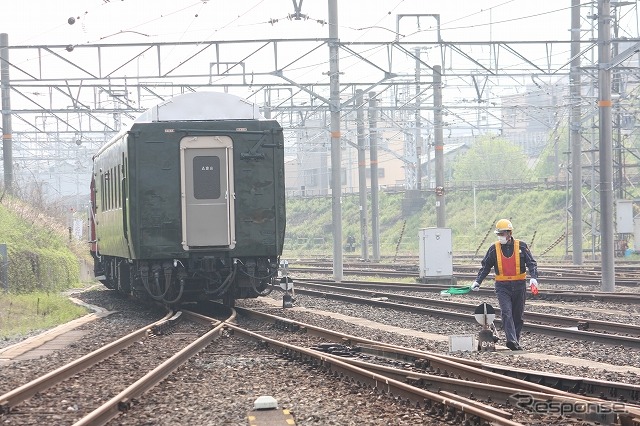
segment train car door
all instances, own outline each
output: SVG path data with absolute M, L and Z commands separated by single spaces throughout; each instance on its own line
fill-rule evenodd
M 220 247 L 233 248 L 235 244 L 234 199 L 233 176 L 233 149 L 231 137 L 226 136 L 189 136 L 182 139 L 180 144 L 182 223 L 182 244 L 184 249 L 215 246 Z

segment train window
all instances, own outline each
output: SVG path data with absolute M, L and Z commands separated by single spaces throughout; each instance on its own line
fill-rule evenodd
M 103 173 L 101 173 L 100 176 L 100 190 L 101 200 L 100 207 L 101 211 L 105 211 L 105 177 Z
M 111 194 L 111 187 L 110 170 L 107 170 L 105 174 L 106 188 L 106 195 L 105 193 L 106 201 L 105 210 L 110 210 L 111 198 L 110 200 Z
M 120 167 L 116 166 L 117 175 L 116 186 L 116 207 L 121 207 L 121 184 L 120 171 Z
M 220 158 L 216 156 L 197 156 L 193 158 L 193 184 L 194 198 L 199 199 L 219 199 L 221 194 L 220 181 Z
M 117 206 L 117 180 L 116 167 L 112 168 L 112 208 L 116 208 Z
M 112 209 L 116 207 L 117 193 L 116 195 L 117 187 L 117 177 L 116 173 L 115 168 L 112 168 L 111 172 L 113 173 L 111 174 L 112 178 L 111 181 L 112 185 Z
M 105 205 L 105 209 L 106 211 L 110 210 L 110 173 L 108 169 L 105 173 L 105 201 L 106 201 Z
M 125 185 L 128 185 L 127 172 L 128 161 L 123 152 L 122 165 L 122 178 L 126 180 Z M 123 189 L 123 198 L 126 198 L 127 196 L 128 191 L 124 188 Z M 128 200 L 124 199 L 123 199 L 123 204 Z
M 110 176 L 111 176 L 111 209 L 115 208 L 116 204 L 116 194 L 117 180 L 115 170 L 116 169 L 112 167 Z
M 116 167 L 112 168 L 112 177 L 113 175 L 112 184 L 112 208 L 116 209 L 117 205 L 117 186 L 118 188 L 117 182 L 118 182 L 117 178 Z
M 115 176 L 113 172 L 113 168 L 112 167 L 109 171 L 109 209 L 113 209 L 114 205 L 114 194 Z
M 106 175 L 107 187 L 107 191 L 106 195 L 107 199 L 106 210 L 110 210 L 111 208 L 111 182 L 112 182 L 110 169 L 108 169 Z

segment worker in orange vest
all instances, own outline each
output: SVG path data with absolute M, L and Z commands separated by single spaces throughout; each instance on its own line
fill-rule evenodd
M 481 263 L 481 267 L 474 282 L 470 288 L 474 291 L 478 291 L 482 282 L 493 267 L 495 274 L 495 290 L 500 308 L 503 328 L 506 336 L 507 347 L 512 350 L 522 350 L 519 343 L 522 329 L 526 296 L 526 271 L 528 271 L 531 278 L 529 284 L 532 294 L 536 295 L 538 291 L 537 272 L 537 264 L 525 242 L 512 238 L 513 226 L 508 219 L 499 219 L 496 224 L 494 231 L 498 238 L 497 242 L 491 245 Z

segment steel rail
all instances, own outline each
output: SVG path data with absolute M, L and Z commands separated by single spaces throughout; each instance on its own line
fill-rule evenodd
M 475 382 L 461 377 L 455 378 L 453 372 L 446 376 L 405 370 L 372 363 L 353 358 L 340 358 L 346 362 L 367 370 L 401 381 L 408 383 L 423 389 L 435 389 L 436 392 L 447 395 L 451 398 L 457 398 L 466 403 L 472 403 L 476 398 L 500 403 L 506 405 L 513 405 L 512 400 L 518 400 L 514 395 L 526 395 L 527 398 L 531 398 L 532 404 L 545 403 L 551 401 L 557 404 L 585 407 L 590 406 L 594 408 L 598 406 L 602 408 L 601 412 L 616 408 L 621 411 L 638 409 L 620 401 L 605 401 L 574 394 L 566 395 L 559 395 L 552 392 L 540 392 L 513 386 L 506 386 L 480 382 Z M 586 420 L 603 424 L 610 424 L 615 421 L 615 415 L 611 411 L 601 415 L 596 410 L 586 411 L 575 415 Z M 507 418 L 512 418 L 512 414 L 496 408 L 495 414 Z
M 131 401 L 140 396 L 163 380 L 186 361 L 205 347 L 222 333 L 226 323 L 189 311 L 181 311 L 187 316 L 194 321 L 207 323 L 215 327 L 211 330 L 178 352 L 121 392 L 74 424 L 74 426 L 103 425 L 131 407 Z M 231 309 L 231 313 L 227 321 L 233 321 L 236 315 L 235 311 Z
M 503 366 L 494 364 L 481 363 L 480 368 L 523 380 L 573 392 L 580 392 L 586 395 L 614 401 L 632 401 L 636 404 L 640 404 L 640 386 L 636 385 L 567 375 L 542 373 L 538 371 Z
M 434 315 L 440 318 L 449 319 L 456 321 L 475 322 L 475 318 L 473 315 L 456 312 L 447 311 L 397 303 L 374 299 L 367 299 L 360 297 L 343 294 L 324 292 L 312 290 L 298 289 L 294 291 L 299 294 L 304 294 L 329 299 L 380 307 L 408 312 Z M 611 345 L 620 345 L 635 348 L 640 348 L 640 338 L 638 337 L 599 333 L 584 330 L 566 329 L 539 324 L 525 323 L 522 330 L 526 331 L 573 340 L 583 340 Z M 495 318 L 495 322 L 501 322 L 499 318 Z
M 419 260 L 417 256 L 405 257 L 407 256 L 400 256 L 396 259 L 388 259 L 387 261 L 371 262 L 352 258 L 345 261 L 344 266 L 356 269 L 367 269 L 374 270 L 378 269 L 412 271 L 417 272 Z M 544 265 L 538 265 L 538 273 L 542 276 L 546 276 L 559 275 L 567 277 L 584 277 L 585 275 L 593 277 L 597 277 L 601 276 L 601 268 L 599 264 L 586 264 L 579 266 L 568 264 L 552 264 L 546 261 Z M 616 277 L 625 278 L 634 278 L 640 281 L 640 266 L 637 262 L 625 263 L 616 263 Z M 295 262 L 290 262 L 291 269 L 309 267 L 324 268 L 331 267 L 332 263 L 331 258 L 305 259 L 297 258 Z M 464 263 L 456 262 L 452 265 L 454 271 L 473 273 L 477 272 L 479 264 Z M 398 262 L 402 259 L 402 263 Z
M 83 356 L 57 369 L 46 374 L 0 396 L 0 411 L 6 413 L 10 411 L 12 407 L 24 401 L 39 392 L 41 392 L 86 369 L 102 361 L 129 346 L 133 343 L 143 338 L 152 327 L 159 326 L 172 319 L 173 312 L 169 312 L 165 317 L 151 324 L 141 328 L 97 350 Z
M 418 278 L 419 274 L 415 271 L 402 271 L 387 269 L 376 269 L 365 266 L 359 269 L 344 269 L 344 275 L 361 276 L 373 276 L 391 278 Z M 561 277 L 550 275 L 541 275 L 541 280 L 550 285 L 569 285 L 573 284 L 588 285 L 600 285 L 600 276 L 579 277 L 580 283 L 575 282 L 579 278 L 567 277 Z M 290 273 L 298 272 L 301 273 L 309 273 L 328 274 L 332 271 L 328 268 L 316 267 L 298 267 L 294 265 L 289 267 Z M 633 279 L 617 277 L 615 283 L 617 286 L 630 287 L 638 287 L 640 283 L 638 279 Z M 454 278 L 460 280 L 466 280 L 473 281 L 477 274 L 476 272 L 456 272 L 454 269 Z
M 395 301 L 414 304 L 457 309 L 469 312 L 473 312 L 478 303 L 466 303 L 440 299 L 427 299 L 419 297 L 380 292 L 374 292 L 367 290 L 354 289 L 335 285 L 327 285 L 316 283 L 311 283 L 304 280 L 299 280 L 295 282 L 298 287 L 294 291 L 304 294 L 304 291 L 299 286 L 307 286 L 319 290 L 328 290 L 358 295 L 365 297 L 387 298 L 390 301 Z M 632 324 L 565 316 L 534 312 L 525 312 L 524 317 L 526 321 L 536 321 L 569 327 L 582 327 L 586 329 L 601 331 L 611 333 L 626 333 L 640 337 L 640 327 L 636 325 Z M 497 320 L 500 321 L 499 316 L 500 308 L 495 306 Z
M 593 292 L 578 292 L 566 290 L 555 290 L 543 289 L 536 297 L 536 299 L 553 301 L 557 300 L 580 301 L 589 300 L 628 304 L 640 304 L 640 293 L 620 292 L 613 293 Z M 340 282 L 330 281 L 326 279 L 315 279 L 305 278 L 294 282 L 301 282 L 321 284 L 328 286 L 339 286 L 353 288 L 377 288 L 383 290 L 413 291 L 418 292 L 439 293 L 443 290 L 449 289 L 451 285 L 412 283 L 395 283 L 376 281 L 360 281 L 344 280 Z M 478 295 L 483 294 L 494 293 L 494 288 L 490 285 L 479 288 Z
M 476 403 L 468 404 L 458 399 L 450 398 L 444 395 L 425 390 L 350 364 L 337 357 L 313 350 L 304 348 L 275 340 L 232 324 L 226 324 L 233 333 L 250 340 L 258 342 L 266 348 L 274 348 L 285 355 L 313 362 L 315 366 L 327 369 L 339 376 L 344 375 L 356 378 L 359 382 L 367 384 L 379 390 L 418 404 L 435 405 L 441 404 L 455 410 L 458 415 L 464 417 L 470 415 L 478 417 L 497 425 L 505 425 L 514 426 L 522 424 L 495 414 L 493 407 L 489 409 Z M 432 405 L 436 412 L 440 411 L 444 414 L 444 410 L 439 410 Z M 426 404 L 424 400 L 429 400 L 432 404 Z
M 301 331 L 324 338 L 329 341 L 338 342 L 353 346 L 358 346 L 362 352 L 378 355 L 409 362 L 418 362 L 418 368 L 424 368 L 426 362 L 428 368 L 448 374 L 454 371 L 456 375 L 463 373 L 468 380 L 489 383 L 507 387 L 516 384 L 521 389 L 525 389 L 522 379 L 514 377 L 508 378 L 501 374 L 486 375 L 484 370 L 490 370 L 484 363 L 431 352 L 405 348 L 338 332 L 265 313 L 242 308 L 237 308 L 239 314 L 256 318 L 265 321 L 270 321 L 290 331 Z M 528 390 L 542 392 L 548 391 L 548 385 L 532 382 Z M 557 374 L 537 372 L 539 377 L 546 377 L 548 383 L 556 382 Z M 639 400 L 637 385 L 635 399 L 632 395 L 629 399 Z M 616 382 L 607 382 L 611 387 L 615 387 Z M 558 395 L 573 395 L 567 392 Z M 622 388 L 627 388 L 627 384 L 623 384 Z M 554 389 L 555 394 L 561 390 Z M 591 379 L 582 379 L 586 381 L 591 381 Z M 470 367 L 465 369 L 462 365 Z
M 405 371 L 404 374 L 394 372 L 396 378 L 424 385 L 429 381 L 443 383 L 448 382 L 444 378 L 460 377 L 464 376 L 463 387 L 451 387 L 453 393 L 465 388 L 473 388 L 477 393 L 469 396 L 474 398 L 479 394 L 485 394 L 494 386 L 507 389 L 502 392 L 503 397 L 510 389 L 518 391 L 544 401 L 543 395 L 552 395 L 553 401 L 563 401 L 582 405 L 589 404 L 601 406 L 607 415 L 603 417 L 591 416 L 591 420 L 611 423 L 611 401 L 603 401 L 602 398 L 583 395 L 577 396 L 573 393 L 517 378 L 500 374 L 477 366 L 458 358 L 382 343 L 338 332 L 265 313 L 242 308 L 237 308 L 239 314 L 256 318 L 274 323 L 289 331 L 298 331 L 321 337 L 327 340 L 357 347 L 360 351 L 384 357 L 414 362 L 418 369 L 427 369 L 435 372 L 436 376 L 427 374 L 426 377 L 415 371 Z M 616 402 L 617 406 L 634 416 L 640 416 L 640 408 Z M 388 370 L 383 366 L 371 367 L 377 371 Z M 346 362 L 352 362 L 347 358 L 339 358 Z M 489 385 L 475 388 L 476 384 Z M 614 388 L 616 383 L 609 382 Z M 538 375 L 545 375 L 540 371 Z M 361 367 L 360 363 L 354 363 Z M 449 385 L 454 382 L 449 381 Z M 619 413 L 623 416 L 628 415 Z
M 420 306 L 416 306 L 359 297 L 342 294 L 314 291 L 315 290 L 295 289 L 296 294 L 305 294 L 327 299 L 338 300 L 354 303 L 404 311 L 408 312 L 432 315 L 441 318 L 467 322 L 476 322 L 475 317 L 470 314 L 439 310 Z M 640 338 L 636 337 L 616 335 L 571 329 L 565 329 L 554 326 L 548 326 L 540 324 L 525 323 L 522 330 L 557 337 L 575 340 L 589 341 L 611 345 L 621 345 L 633 348 L 640 348 Z M 495 318 L 495 322 L 501 322 L 499 318 Z
M 389 258 L 377 262 L 373 261 L 366 261 L 356 258 L 350 258 L 345 255 L 345 266 L 349 266 L 355 268 L 363 268 L 392 269 L 396 268 L 405 269 L 413 269 L 417 271 L 419 260 L 418 256 L 408 257 L 399 256 L 395 259 Z M 545 261 L 543 265 L 539 265 L 538 272 L 545 274 L 559 273 L 562 274 L 588 274 L 597 275 L 601 274 L 601 266 L 597 263 L 589 264 L 585 264 L 577 266 L 569 263 L 564 264 L 560 263 L 552 263 Z M 295 262 L 290 261 L 291 266 L 307 266 L 324 267 L 331 266 L 332 262 L 332 257 L 323 258 L 307 259 L 296 257 Z M 627 263 L 616 264 L 616 273 L 621 275 L 628 274 L 632 274 L 640 278 L 640 266 L 637 262 L 633 262 Z M 469 262 L 460 262 L 455 260 L 458 256 L 454 256 L 453 269 L 472 271 L 477 271 L 480 264 Z M 479 261 L 481 256 L 476 256 Z

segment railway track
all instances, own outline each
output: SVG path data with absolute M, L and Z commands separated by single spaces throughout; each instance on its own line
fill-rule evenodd
M 405 311 L 447 319 L 472 323 L 476 322 L 473 312 L 477 304 L 464 303 L 447 300 L 430 299 L 389 293 L 375 293 L 372 298 L 371 291 L 324 285 L 316 283 L 307 283 L 303 281 L 297 281 L 296 293 L 320 298 L 344 301 L 351 303 Z M 573 340 L 583 340 L 607 344 L 614 346 L 619 345 L 632 348 L 640 348 L 640 327 L 634 324 L 627 324 L 529 312 L 525 312 L 525 318 L 524 331 Z M 501 324 L 500 317 L 496 315 L 495 322 Z M 500 308 L 496 307 L 496 314 Z
M 419 273 L 405 270 L 380 269 L 367 267 L 358 269 L 353 269 L 347 268 L 343 269 L 343 274 L 347 276 L 368 277 L 400 279 L 410 278 L 419 281 Z M 580 277 L 582 278 L 547 275 L 542 274 L 539 278 L 540 284 L 547 286 L 575 286 L 579 285 L 590 286 L 600 286 L 601 282 L 599 277 L 592 276 Z M 289 272 L 294 278 L 296 273 L 301 274 L 315 274 L 327 276 L 332 274 L 333 270 L 329 268 L 317 267 L 305 267 L 291 266 Z M 640 287 L 640 279 L 620 278 L 616 278 L 615 285 L 623 287 L 637 288 Z M 458 281 L 466 281 L 471 282 L 476 278 L 477 272 L 469 273 L 456 271 L 454 268 L 454 279 Z
M 357 381 L 359 387 L 366 386 L 374 388 L 377 392 L 386 393 L 418 405 L 424 408 L 428 413 L 441 420 L 454 421 L 458 424 L 479 424 L 479 419 L 498 425 L 519 425 L 520 423 L 512 420 L 513 414 L 467 398 L 429 391 L 381 373 L 349 362 L 345 358 L 320 351 L 317 347 L 304 347 L 285 342 L 279 338 L 269 337 L 263 333 L 257 333 L 246 328 L 229 325 L 230 331 L 244 339 L 250 339 L 258 343 L 266 349 L 274 351 L 291 360 L 299 361 L 331 374 L 336 378 L 347 376 Z M 258 314 L 248 310 L 240 309 L 243 315 Z M 330 333 L 325 328 L 321 333 Z M 296 328 L 294 324 L 288 324 L 292 327 Z M 286 320 L 280 317 L 280 321 Z
M 601 273 L 601 261 L 585 259 L 582 265 L 575 265 L 568 261 L 564 261 L 560 259 L 549 259 L 543 258 L 538 261 L 538 266 L 550 270 L 555 269 L 563 271 L 593 271 L 593 273 Z M 419 263 L 419 257 L 407 255 L 391 256 L 381 256 L 380 261 L 364 261 L 361 257 L 343 254 L 344 264 L 359 265 L 365 264 L 380 265 L 401 265 L 416 268 Z M 464 267 L 479 268 L 479 264 L 485 253 L 484 251 L 476 255 L 468 254 L 466 255 L 454 253 L 453 258 L 454 267 L 459 266 Z M 625 258 L 617 258 L 615 262 L 616 272 L 624 274 L 628 272 L 637 275 L 640 271 L 640 263 L 636 260 L 628 260 Z M 306 258 L 298 256 L 295 262 L 304 264 L 321 263 L 332 263 L 332 256 L 322 256 Z
M 540 282 L 546 285 L 560 285 L 564 286 L 581 285 L 601 285 L 601 275 L 600 268 L 590 266 L 582 267 L 554 265 L 538 268 Z M 419 276 L 417 264 L 398 264 L 359 262 L 345 262 L 343 271 L 344 275 L 381 277 L 398 279 L 411 278 L 418 280 Z M 292 274 L 299 273 L 314 273 L 328 275 L 333 274 L 332 262 L 315 260 L 311 261 L 298 260 L 289 264 L 289 268 Z M 615 286 L 640 288 L 640 267 L 635 266 L 616 267 Z M 453 264 L 453 276 L 458 280 L 473 281 L 477 275 L 479 265 Z
M 345 280 L 340 282 L 330 281 L 326 279 L 316 279 L 307 278 L 300 280 L 293 280 L 296 282 L 304 282 L 310 284 L 315 283 L 324 285 L 328 287 L 334 286 L 337 287 L 357 289 L 366 289 L 370 292 L 381 292 L 394 291 L 415 292 L 434 293 L 439 294 L 443 291 L 449 289 L 452 285 L 411 283 L 397 283 L 377 281 L 359 281 Z M 586 301 L 594 301 L 627 304 L 629 305 L 640 304 L 640 293 L 628 292 L 605 293 L 601 292 L 548 289 L 544 288 L 536 297 L 537 300 L 558 301 L 569 301 L 573 302 Z M 480 288 L 476 295 L 487 295 L 495 293 L 493 287 L 489 284 Z
M 268 335 L 233 326 L 231 330 L 291 359 L 306 363 L 337 376 L 347 376 L 356 381 L 423 407 L 433 415 L 456 424 L 476 424 L 476 417 L 495 424 L 525 424 L 520 414 L 516 420 L 513 411 L 503 408 L 520 404 L 523 398 L 540 403 L 566 404 L 570 406 L 592 407 L 580 414 L 583 419 L 604 424 L 631 424 L 633 417 L 640 415 L 638 387 L 633 385 L 542 373 L 530 374 L 520 371 L 520 378 L 508 374 L 509 369 L 469 362 L 456 358 L 378 342 L 307 324 L 272 314 L 239 308 L 240 318 L 245 317 L 273 324 Z M 300 346 L 300 334 L 317 337 L 326 343 L 311 343 L 305 339 L 305 347 Z M 283 342 L 283 333 L 294 334 L 297 345 Z M 556 388 L 539 384 L 543 382 L 555 384 Z M 582 394 L 572 393 L 566 390 L 571 389 Z M 260 328 L 252 324 L 251 329 Z
M 28 418 L 28 423 L 57 424 L 61 421 L 72 422 L 75 426 L 104 424 L 130 408 L 132 401 L 154 386 L 220 334 L 223 322 L 212 323 L 211 319 L 187 311 L 168 315 L 160 321 L 154 322 L 36 379 L 0 396 L 0 412 L 6 415 Z M 128 384 L 124 389 L 104 386 L 105 382 L 123 384 Z M 181 320 L 187 316 L 191 324 L 185 325 Z M 164 360 L 158 365 L 153 364 L 159 359 Z M 110 376 L 109 381 L 105 380 L 106 375 Z M 233 319 L 234 312 L 228 319 Z M 146 369 L 146 374 L 140 375 Z
M 137 331 L 137 337 L 124 349 L 118 352 L 113 344 L 113 354 L 99 364 L 93 379 L 83 374 L 95 368 L 89 366 L 63 381 L 32 394 L 31 401 L 0 396 L 3 408 L 2 423 L 10 424 L 44 424 L 103 424 L 119 415 L 118 424 L 158 423 L 166 411 L 182 410 L 185 403 L 174 392 L 176 385 L 185 385 L 190 400 L 208 389 L 228 400 L 240 398 L 246 402 L 248 389 L 257 389 L 262 376 L 248 377 L 232 386 L 229 382 L 235 371 L 244 372 L 251 364 L 264 365 L 263 370 L 272 370 L 281 364 L 287 370 L 278 370 L 268 388 L 281 389 L 292 382 L 298 387 L 305 383 L 311 398 L 309 403 L 319 403 L 315 395 L 320 387 L 352 388 L 340 391 L 359 399 L 361 413 L 371 404 L 387 401 L 389 422 L 419 405 L 419 410 L 411 410 L 416 420 L 411 424 L 499 424 L 510 425 L 540 423 L 541 413 L 526 411 L 527 397 L 530 404 L 590 408 L 581 419 L 603 423 L 635 426 L 633 417 L 640 418 L 637 387 L 628 384 L 533 372 L 487 364 L 380 342 L 314 326 L 279 315 L 269 318 L 259 312 L 238 308 L 238 318 L 229 313 L 222 322 L 183 310 L 180 317 L 201 325 L 195 327 L 201 331 L 183 330 L 185 321 L 175 325 L 162 322 L 153 326 L 154 333 L 148 333 L 150 324 Z M 145 359 L 161 364 L 151 369 L 127 352 L 127 376 L 115 380 L 124 384 L 118 389 L 106 390 L 107 377 L 114 375 L 114 367 L 109 364 L 123 352 L 140 347 L 147 347 Z M 86 389 L 73 397 L 64 389 L 85 387 L 88 383 L 99 393 L 93 398 L 99 407 L 82 406 L 72 412 L 65 412 L 72 402 L 92 398 Z M 156 387 L 156 383 L 190 358 L 186 372 L 195 374 L 191 377 L 173 376 Z M 245 364 L 233 347 L 244 348 L 233 337 L 253 342 Z M 584 424 L 565 417 L 542 417 L 545 424 Z M 201 408 L 211 420 L 215 409 L 230 411 L 228 406 L 212 405 L 210 401 Z M 58 397 L 53 406 L 41 404 L 48 398 Z M 176 345 L 167 343 L 172 336 L 177 338 Z M 226 338 L 210 344 L 219 334 Z M 155 386 L 143 399 L 139 396 Z M 136 377 L 130 378 L 132 371 L 140 372 Z M 193 387 L 201 380 L 205 387 Z M 302 366 L 294 370 L 290 363 Z M 43 410 L 39 418 L 34 411 Z M 222 380 L 216 386 L 214 377 Z M 525 395 L 514 399 L 514 394 Z M 160 406 L 153 405 L 158 398 Z M 197 360 L 191 359 L 198 352 Z

